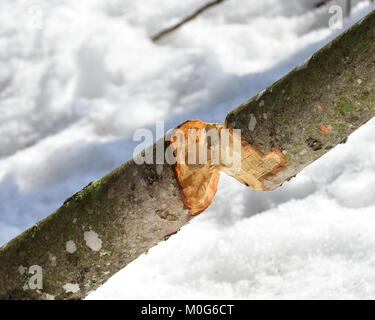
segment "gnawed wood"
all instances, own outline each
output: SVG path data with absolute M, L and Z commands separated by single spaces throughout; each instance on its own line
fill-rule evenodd
M 244 139 L 230 128 L 213 123 L 206 123 L 199 120 L 189 120 L 179 126 L 177 129 L 182 138 L 177 138 L 177 133 L 172 142 L 174 145 L 177 161 L 173 168 L 175 173 L 185 207 L 188 208 L 191 215 L 196 215 L 205 210 L 211 203 L 215 195 L 220 176 L 220 171 L 223 171 L 229 175 L 234 177 L 242 183 L 256 190 L 265 190 L 263 182 L 265 178 L 278 172 L 280 168 L 285 166 L 285 157 L 280 151 L 273 149 L 268 151 L 264 154 L 253 147 Z M 228 135 L 227 140 L 223 137 L 224 133 Z

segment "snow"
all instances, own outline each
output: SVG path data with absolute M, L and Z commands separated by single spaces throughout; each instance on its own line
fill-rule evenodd
M 313 9 L 314 0 L 246 0 L 228 0 L 156 44 L 148 40 L 153 34 L 204 4 L 206 0 L 189 0 L 179 3 L 168 0 L 131 1 L 127 0 L 37 1 L 31 5 L 24 0 L 0 1 L 0 246 L 59 207 L 67 197 L 132 157 L 137 142 L 132 141 L 133 132 L 139 128 L 155 129 L 155 121 L 164 119 L 166 131 L 189 118 L 212 122 L 223 121 L 226 113 L 308 59 L 315 51 L 343 30 L 328 30 L 328 8 Z M 252 191 L 223 173 L 213 205 L 167 241 L 160 244 L 119 272 L 104 285 L 90 295 L 88 299 L 183 298 L 209 299 L 272 298 L 374 298 L 375 194 L 375 119 L 353 133 L 346 144 L 339 145 L 281 188 L 268 193 Z M 369 1 L 355 1 L 352 18 L 345 26 L 358 20 L 372 9 Z

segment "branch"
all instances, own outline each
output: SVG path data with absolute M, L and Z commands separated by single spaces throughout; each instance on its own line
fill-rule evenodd
M 333 1 L 334 0 L 323 0 L 321 1 L 314 6 L 317 8 L 319 8 L 324 6 Z
M 180 126 L 181 131 L 194 127 L 201 128 L 203 137 L 210 129 L 222 133 L 224 128 L 229 130 L 233 145 L 239 138 L 242 151 L 240 172 L 234 172 L 222 165 L 217 165 L 211 160 L 205 166 L 189 165 L 149 164 L 137 165 L 134 158 L 104 177 L 92 183 L 66 201 L 63 206 L 51 215 L 17 237 L 0 249 L 0 299 L 81 299 L 101 285 L 113 275 L 150 248 L 175 233 L 195 215 L 205 209 L 210 203 L 215 193 L 220 169 L 224 170 L 240 181 L 257 189 L 272 190 L 291 178 L 312 162 L 346 139 L 351 133 L 375 115 L 375 11 L 313 55 L 310 59 L 264 91 L 243 104 L 228 114 L 223 127 L 191 120 Z M 155 161 L 157 147 L 167 148 L 170 144 L 162 139 L 149 148 L 153 148 Z M 234 129 L 242 129 L 242 137 L 236 136 Z
M 179 28 L 188 22 L 194 19 L 202 13 L 214 6 L 219 4 L 226 0 L 215 0 L 211 2 L 210 2 L 203 6 L 198 9 L 190 15 L 184 18 L 179 22 L 178 23 L 159 32 L 151 37 L 151 39 L 154 43 L 158 41 L 163 37 Z

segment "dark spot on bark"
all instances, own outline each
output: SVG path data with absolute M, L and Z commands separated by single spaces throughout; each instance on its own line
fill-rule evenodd
M 318 140 L 310 137 L 306 141 L 307 145 L 314 151 L 317 151 L 322 149 L 323 144 Z
M 158 183 L 159 178 L 156 172 L 153 170 L 149 168 L 148 167 L 145 171 L 146 175 L 146 181 L 151 185 Z
M 81 269 L 77 280 L 78 280 L 77 283 L 78 281 L 81 287 L 86 281 L 86 274 L 91 270 L 87 267 L 83 267 L 85 268 Z
M 276 149 L 280 150 L 281 149 L 280 144 L 280 142 L 276 133 L 274 129 L 270 128 L 269 131 L 270 145 L 271 149 Z
M 348 141 L 348 137 L 347 137 L 341 141 L 340 144 L 344 144 Z
M 165 241 L 169 239 L 170 237 L 171 236 L 175 234 L 178 234 L 176 233 L 180 230 L 177 230 L 177 231 L 170 234 L 165 235 L 164 238 Z
M 23 297 L 27 298 L 27 293 L 24 291 L 20 289 L 14 289 L 6 296 L 1 296 L 1 299 L 4 300 L 15 300 L 19 299 L 16 297 Z
M 149 183 L 149 184 L 153 185 L 151 184 L 157 183 L 157 178 L 149 176 L 148 175 L 147 180 Z
M 77 256 L 73 254 L 73 255 L 68 253 L 68 259 L 66 260 L 70 261 L 68 262 L 74 266 L 77 266 L 79 262 L 79 258 Z

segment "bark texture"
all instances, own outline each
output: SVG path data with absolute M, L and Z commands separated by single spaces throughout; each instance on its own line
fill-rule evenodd
M 271 190 L 277 187 L 287 180 L 293 177 L 305 167 L 323 155 L 336 145 L 342 142 L 355 130 L 365 123 L 375 115 L 375 10 L 326 46 L 317 52 L 308 60 L 262 92 L 228 114 L 225 122 L 227 126 L 242 129 L 242 135 L 251 145 L 256 146 L 262 152 L 275 148 L 281 150 L 287 158 L 286 168 L 281 170 L 278 174 L 269 177 L 264 181 L 265 189 Z
M 191 219 L 188 210 L 184 208 L 178 186 L 171 166 L 167 164 L 163 165 L 138 165 L 131 160 L 104 177 L 91 183 L 81 191 L 65 201 L 64 205 L 51 215 L 23 233 L 0 249 L 0 299 L 79 299 L 83 298 L 102 284 L 110 277 L 150 248 L 175 233 Z M 27 288 L 33 274 L 28 273 L 29 268 L 34 265 L 41 266 L 43 273 L 43 288 L 39 290 Z
M 192 218 L 184 206 L 172 166 L 168 165 L 136 165 L 133 159 L 102 178 L 93 182 L 69 199 L 55 212 L 11 241 L 0 249 L 0 299 L 81 299 L 101 285 L 114 274 L 150 248 L 175 233 Z M 227 127 L 242 129 L 242 135 L 251 146 L 264 153 L 273 149 L 282 151 L 286 157 L 286 167 L 275 175 L 267 176 L 263 182 L 265 188 L 270 191 L 295 175 L 306 166 L 320 157 L 375 115 L 375 13 L 372 12 L 349 30 L 313 55 L 311 59 L 265 90 L 228 114 L 225 123 Z M 33 289 L 33 274 L 29 272 L 31 266 L 39 266 L 43 272 L 43 288 Z

